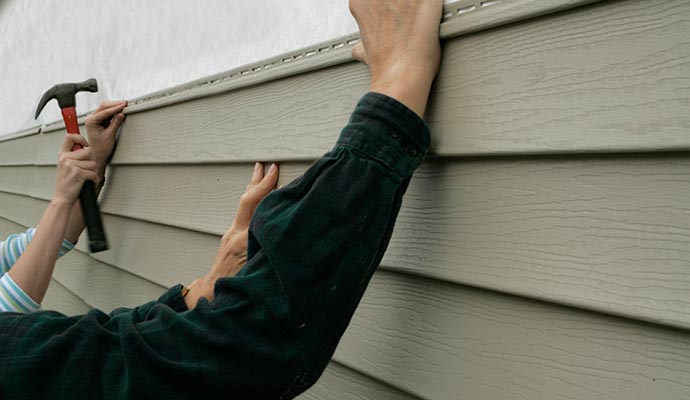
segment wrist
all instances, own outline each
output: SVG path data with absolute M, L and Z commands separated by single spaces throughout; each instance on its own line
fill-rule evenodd
M 96 171 L 98 175 L 101 179 L 105 177 L 105 174 L 107 166 L 107 162 L 103 161 L 96 161 L 97 164 Z
M 397 100 L 409 108 L 423 118 L 429 95 L 435 76 L 435 70 L 423 67 L 414 67 L 404 66 L 387 68 L 385 72 L 381 73 L 375 73 L 372 70 L 372 82 L 370 87 L 370 91 L 386 95 Z
M 60 210 L 64 209 L 67 210 L 71 210 L 71 209 L 76 201 L 76 199 L 72 200 L 70 200 L 58 195 L 55 195 L 53 199 L 51 201 L 49 205 L 49 207 Z

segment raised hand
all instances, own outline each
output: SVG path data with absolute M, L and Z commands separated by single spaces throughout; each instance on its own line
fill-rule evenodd
M 423 116 L 430 88 L 439 68 L 441 57 L 441 50 L 439 36 L 439 28 L 443 10 L 443 0 L 349 0 L 350 9 L 359 26 L 362 41 L 353 48 L 353 57 L 367 64 L 370 68 L 372 83 L 370 90 L 393 97 L 407 106 L 419 115 Z
M 122 113 L 127 104 L 125 100 L 116 101 L 102 102 L 96 110 L 86 118 L 85 125 L 89 143 L 92 149 L 92 159 L 97 162 L 100 172 L 103 173 L 108 160 L 114 149 L 115 142 L 117 131 L 124 121 L 126 116 Z
M 247 260 L 247 246 L 249 225 L 256 209 L 260 202 L 275 188 L 279 174 L 279 167 L 273 163 L 265 175 L 263 163 L 256 163 L 251 180 L 240 200 L 233 223 L 222 237 L 220 247 L 210 272 L 205 276 L 196 280 L 188 287 L 188 291 L 185 297 L 185 302 L 190 310 L 194 308 L 201 297 L 206 297 L 210 302 L 214 297 L 214 286 L 217 279 L 235 276 L 245 264 Z

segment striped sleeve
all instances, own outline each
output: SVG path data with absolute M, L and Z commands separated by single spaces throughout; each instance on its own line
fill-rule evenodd
M 0 275 L 6 274 L 19 258 L 26 249 L 29 243 L 33 238 L 35 234 L 36 228 L 29 228 L 25 233 L 10 235 L 5 241 L 0 243 Z M 66 240 L 63 240 L 58 256 L 61 257 L 74 248 L 74 244 Z
M 13 280 L 7 273 L 27 248 L 29 243 L 33 238 L 37 228 L 29 228 L 25 233 L 10 235 L 4 242 L 0 242 L 0 312 L 12 312 L 27 313 L 37 311 L 41 305 L 37 303 L 26 294 Z M 59 252 L 58 257 L 62 256 L 74 248 L 74 244 L 64 239 Z
M 40 309 L 40 305 L 28 296 L 12 279 L 9 274 L 4 274 L 0 280 L 0 312 L 8 312 L 29 313 L 37 311 Z

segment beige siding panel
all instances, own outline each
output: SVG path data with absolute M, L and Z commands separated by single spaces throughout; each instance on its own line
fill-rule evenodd
M 102 209 L 106 212 L 220 235 L 225 232 L 233 220 L 240 196 L 244 193 L 253 171 L 253 164 L 233 164 L 227 165 L 171 166 L 114 166 L 103 197 Z M 280 176 L 280 184 L 287 183 L 306 169 L 307 164 L 281 165 Z
M 0 192 L 0 218 L 4 218 L 17 224 L 28 227 L 37 225 L 44 210 L 49 202 L 42 200 L 9 193 Z
M 335 355 L 337 361 L 424 398 L 437 399 L 526 399 L 535 400 L 604 398 L 610 400 L 685 400 L 690 392 L 690 335 L 686 332 L 661 329 L 655 326 L 481 290 L 380 271 L 374 277 Z
M 687 267 L 690 256 L 690 209 L 685 204 L 690 195 L 690 159 L 684 154 L 653 156 L 557 157 L 495 158 L 456 161 L 434 160 L 423 165 L 413 179 L 404 202 L 392 241 L 383 263 L 389 267 L 438 278 L 683 327 L 690 327 L 690 272 Z M 165 166 L 115 167 L 103 207 L 107 212 L 221 235 L 226 230 L 234 214 L 234 207 L 247 182 L 252 165 L 224 166 Z M 167 243 L 204 242 L 194 234 L 150 225 L 151 231 L 144 236 L 160 237 L 162 250 Z M 307 164 L 296 163 L 281 166 L 282 181 L 286 182 L 303 172 Z M 218 240 L 213 236 L 203 252 L 210 254 Z M 144 232 L 138 225 L 131 232 Z
M 5 192 L 19 194 L 49 200 L 53 197 L 55 190 L 55 186 L 57 170 L 56 166 L 0 166 L 0 191 Z
M 105 312 L 109 312 L 118 307 L 135 307 L 157 299 L 167 288 L 131 274 L 122 269 L 105 264 L 79 251 L 73 251 L 63 257 L 58 262 L 53 276 L 57 280 L 91 305 Z
M 52 279 L 41 306 L 42 310 L 58 311 L 59 312 L 69 316 L 80 315 L 84 314 L 89 311 L 92 307 L 87 304 L 59 282 L 54 279 Z
M 40 165 L 56 165 L 59 151 L 64 140 L 64 136 L 66 135 L 66 131 L 63 129 L 58 131 L 48 132 L 41 135 L 40 145 L 37 150 L 35 164 Z M 83 125 L 80 125 L 80 130 L 83 136 L 87 134 Z
M 30 165 L 34 163 L 41 141 L 40 135 L 37 134 L 0 142 L 0 165 Z
M 134 274 L 148 279 L 165 287 L 169 287 L 179 283 L 188 284 L 209 272 L 220 244 L 220 237 L 131 219 L 105 215 L 103 219 L 110 247 L 108 251 L 91 255 L 96 259 L 119 267 Z M 88 242 L 84 234 L 79 242 L 84 251 Z
M 132 307 L 137 306 L 156 299 L 164 292 L 165 288 L 115 267 L 103 263 L 75 249 L 57 261 L 53 277 L 75 295 L 92 306 L 107 312 L 119 306 Z M 5 216 L 0 218 L 0 237 L 4 238 L 10 234 L 25 231 L 28 225 L 16 223 Z
M 297 398 L 301 400 L 411 400 L 419 399 L 419 398 L 388 386 L 371 378 L 356 372 L 337 363 L 331 362 L 317 383 L 305 393 Z
M 37 167 L 29 165 L 23 166 L 0 166 L 0 191 L 26 195 L 31 195 L 36 187 L 40 187 L 37 181 Z
M 440 155 L 455 155 L 689 149 L 690 145 L 688 107 L 690 103 L 690 26 L 684 17 L 690 13 L 690 3 L 683 0 L 671 0 L 651 5 L 646 0 L 604 2 L 570 11 L 497 28 L 454 39 L 446 43 L 443 66 L 431 100 L 428 117 L 434 137 L 433 152 Z M 368 89 L 368 77 L 365 66 L 350 63 L 255 86 L 129 116 L 114 163 L 188 163 L 275 159 L 313 159 L 330 148 L 358 99 Z

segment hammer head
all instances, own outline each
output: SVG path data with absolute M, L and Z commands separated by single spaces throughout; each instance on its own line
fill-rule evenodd
M 85 91 L 94 92 L 98 92 L 97 80 L 92 78 L 82 82 L 76 83 L 71 83 L 57 84 L 44 93 L 38 105 L 35 115 L 36 120 L 45 106 L 51 99 L 57 99 L 60 108 L 73 107 L 75 106 L 75 96 L 77 92 Z

